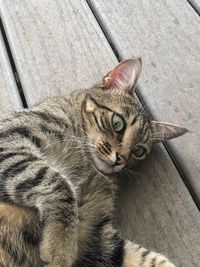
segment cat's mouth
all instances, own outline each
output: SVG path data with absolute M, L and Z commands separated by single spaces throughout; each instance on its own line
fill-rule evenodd
M 113 163 L 107 159 L 101 156 L 102 155 L 98 152 L 94 153 L 92 153 L 92 155 L 95 165 L 98 170 L 104 174 L 113 174 L 119 172 L 123 169 L 124 165 L 113 165 Z

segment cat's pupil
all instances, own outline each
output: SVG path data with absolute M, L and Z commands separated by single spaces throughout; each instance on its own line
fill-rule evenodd
M 120 122 L 119 121 L 114 123 L 116 124 L 114 125 L 116 129 L 117 128 L 120 127 Z

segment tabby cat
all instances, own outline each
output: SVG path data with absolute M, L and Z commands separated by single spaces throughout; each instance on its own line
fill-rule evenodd
M 113 227 L 114 205 L 117 187 L 116 182 L 116 174 L 128 166 L 133 166 L 148 155 L 153 143 L 174 138 L 186 133 L 187 129 L 171 124 L 151 121 L 145 113 L 141 111 L 141 106 L 133 95 L 135 86 L 141 72 L 141 62 L 136 59 L 128 59 L 121 63 L 90 89 L 73 92 L 68 98 L 62 97 L 51 98 L 29 110 L 25 110 L 6 115 L 1 119 L 0 132 L 0 267 L 7 267 L 101 267 L 173 267 L 174 265 L 163 256 L 123 239 Z

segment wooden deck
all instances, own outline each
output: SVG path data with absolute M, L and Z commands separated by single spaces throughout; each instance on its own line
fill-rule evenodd
M 102 77 L 109 70 L 121 60 L 130 57 L 142 57 L 143 63 L 143 75 L 139 85 L 138 96 L 154 118 L 165 121 L 170 121 L 186 127 L 192 132 L 178 139 L 156 147 L 151 155 L 136 171 L 135 177 L 126 177 L 120 181 L 120 194 L 117 212 L 117 222 L 123 235 L 128 238 L 167 255 L 180 267 L 200 267 L 200 118 L 200 16 L 200 0 L 168 0 L 164 1 L 130 0 L 86 0 L 45 0 L 0 0 L 0 13 L 2 21 L 1 25 L 3 36 L 0 35 L 0 114 L 27 106 L 31 107 L 47 97 L 57 95 L 66 95 L 75 88 L 86 88 Z

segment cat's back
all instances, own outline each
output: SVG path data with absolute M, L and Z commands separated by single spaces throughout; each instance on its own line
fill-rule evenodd
M 30 136 L 34 133 L 38 135 L 46 134 L 50 131 L 52 132 L 55 127 L 58 131 L 63 130 L 67 127 L 66 123 L 68 119 L 69 114 L 68 109 L 69 111 L 69 102 L 67 98 L 61 97 L 52 97 L 54 98 L 49 98 L 37 105 L 32 108 L 28 109 L 24 109 L 14 112 L 3 115 L 0 119 L 0 140 L 1 144 L 7 142 L 5 141 L 10 141 L 14 138 L 18 139 L 20 137 L 28 138 Z M 39 136 L 38 140 L 35 144 L 39 146 Z
M 83 147 L 79 144 L 84 134 L 84 132 L 80 125 L 81 116 L 78 107 L 80 110 L 80 105 L 74 106 L 74 98 L 54 97 L 46 100 L 40 104 L 30 109 L 26 109 L 4 115 L 0 120 L 0 175 L 4 169 L 14 164 L 20 160 L 25 161 L 40 160 L 44 161 L 61 173 L 72 172 L 74 161 L 80 161 L 79 164 L 85 168 L 85 164 L 81 164 L 83 155 Z
M 68 129 L 67 118 L 67 112 L 64 107 L 66 107 L 67 103 L 66 98 L 54 98 L 48 99 L 42 103 L 30 109 L 26 109 L 11 113 L 3 115 L 0 119 L 0 172 L 3 165 L 7 162 L 13 160 L 15 156 L 28 155 L 40 156 L 40 152 L 46 148 L 50 143 L 62 142 L 63 139 Z

